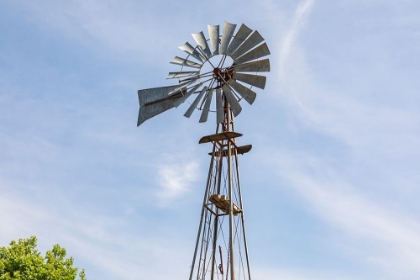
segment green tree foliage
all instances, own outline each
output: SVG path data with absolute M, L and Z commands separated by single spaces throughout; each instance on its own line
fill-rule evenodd
M 37 239 L 34 235 L 27 239 L 19 239 L 18 242 L 12 241 L 8 247 L 0 247 L 0 280 L 75 280 L 79 275 L 78 280 L 86 280 L 84 269 L 78 274 L 78 268 L 73 267 L 73 258 L 66 258 L 66 249 L 59 246 L 58 244 L 54 245 L 52 250 L 47 252 L 45 257 L 41 256 L 40 252 L 36 249 L 37 243 Z

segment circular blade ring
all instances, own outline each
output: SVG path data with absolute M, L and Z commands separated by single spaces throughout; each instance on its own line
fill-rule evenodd
M 179 48 L 188 55 L 184 58 L 176 56 L 171 63 L 180 66 L 181 70 L 170 72 L 168 78 L 178 78 L 180 84 L 188 82 L 190 86 L 194 89 L 175 101 L 173 105 L 177 107 L 185 101 L 190 104 L 185 116 L 189 118 L 196 109 L 201 111 L 200 122 L 205 122 L 209 112 L 217 112 L 217 122 L 220 122 L 222 107 L 228 104 L 236 117 L 242 109 L 239 103 L 243 98 L 251 105 L 254 101 L 257 94 L 251 89 L 254 87 L 264 89 L 266 80 L 265 76 L 258 75 L 259 72 L 270 72 L 269 60 L 264 57 L 270 54 L 268 47 L 263 38 L 258 31 L 249 28 L 243 23 L 236 32 L 237 25 L 225 22 L 219 33 L 219 25 L 208 25 L 208 37 L 201 31 L 192 35 L 197 44 L 194 48 L 188 41 Z M 207 63 L 212 70 L 206 73 L 203 72 L 203 67 Z M 228 57 L 232 60 L 232 65 L 225 65 Z M 194 91 L 203 86 L 203 90 Z M 186 101 L 192 97 L 193 102 Z M 188 70 L 182 69 L 189 66 Z M 194 61 L 189 60 L 194 57 Z M 213 108 L 210 107 L 213 102 Z

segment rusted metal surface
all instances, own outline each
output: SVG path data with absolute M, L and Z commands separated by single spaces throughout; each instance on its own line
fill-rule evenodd
M 247 153 L 252 149 L 252 145 L 246 145 L 244 146 L 240 146 L 232 149 L 233 154 L 243 155 L 243 154 Z M 218 151 L 214 153 L 214 156 L 219 157 L 219 156 L 224 157 L 226 157 L 228 154 L 228 152 L 225 148 L 224 150 Z M 209 155 L 213 155 L 212 153 L 208 153 Z
M 199 144 L 209 143 L 209 142 L 225 140 L 233 139 L 239 137 L 243 136 L 242 135 L 241 133 L 233 132 L 223 132 L 219 133 L 205 136 L 199 140 Z

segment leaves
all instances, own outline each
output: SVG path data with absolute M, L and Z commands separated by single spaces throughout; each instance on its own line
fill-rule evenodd
M 73 258 L 66 258 L 66 249 L 57 244 L 53 246 L 52 251 L 47 251 L 44 258 L 36 248 L 37 244 L 37 239 L 34 235 L 27 239 L 19 239 L 18 242 L 12 241 L 8 247 L 0 247 L 0 280 L 76 280 L 79 275 L 79 280 L 86 280 L 85 271 L 82 269 L 78 275 L 78 269 L 78 268 L 73 267 Z

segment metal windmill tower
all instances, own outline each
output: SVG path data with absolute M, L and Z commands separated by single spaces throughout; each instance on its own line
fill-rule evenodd
M 192 96 L 196 95 L 184 115 L 189 118 L 195 109 L 201 110 L 200 122 L 207 122 L 209 112 L 216 112 L 216 133 L 201 138 L 199 143 L 212 143 L 211 159 L 201 212 L 201 216 L 192 263 L 189 280 L 220 279 L 232 280 L 251 279 L 248 249 L 245 229 L 244 210 L 239 172 L 238 155 L 251 151 L 252 145 L 238 146 L 235 139 L 243 135 L 235 132 L 234 119 L 242 110 L 239 102 L 243 99 L 251 105 L 257 96 L 252 87 L 264 89 L 267 77 L 257 75 L 258 72 L 268 72 L 270 68 L 269 60 L 261 58 L 271 54 L 261 35 L 242 24 L 234 36 L 236 25 L 225 22 L 220 35 L 218 26 L 208 26 L 209 39 L 206 39 L 203 32 L 192 34 L 197 46 L 193 46 L 187 42 L 179 48 L 187 53 L 186 59 L 177 56 L 170 62 L 180 66 L 180 72 L 170 72 L 168 79 L 176 78 L 180 80 L 178 85 L 140 90 L 138 92 L 140 108 L 137 126 L 146 120 L 183 103 Z M 184 71 L 184 67 L 191 69 L 193 71 Z

